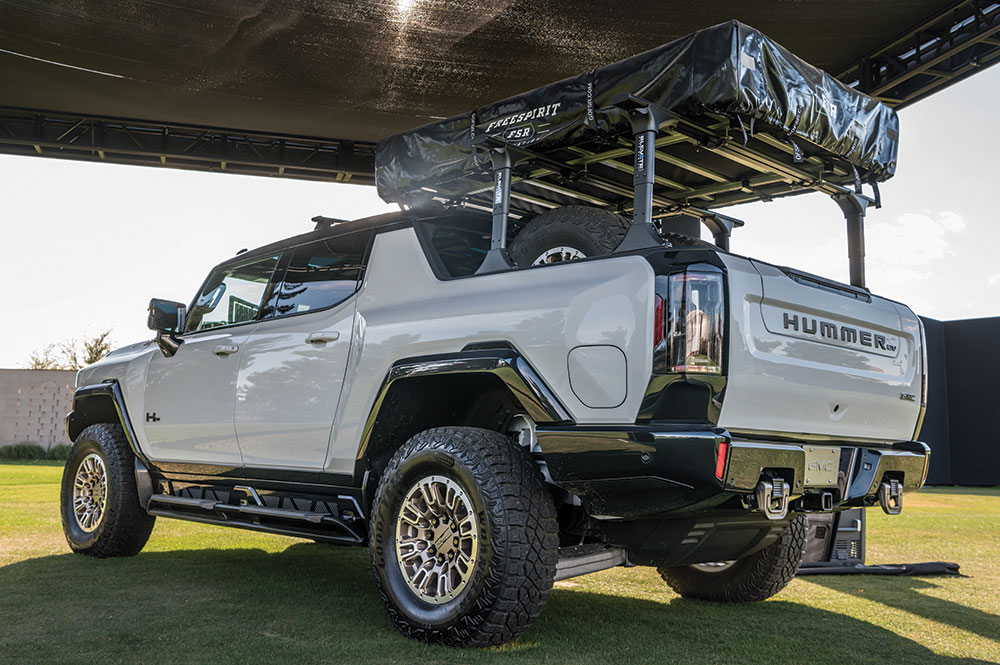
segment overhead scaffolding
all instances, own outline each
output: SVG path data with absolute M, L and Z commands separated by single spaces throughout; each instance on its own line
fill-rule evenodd
M 895 107 L 906 106 L 954 83 L 1000 60 L 1000 2 L 981 2 L 974 0 L 963 0 L 918 24 L 837 74 L 838 79 L 881 101 Z
M 90 161 L 166 167 L 261 176 L 271 176 L 370 185 L 374 184 L 374 159 L 375 147 L 373 143 L 228 130 L 220 128 L 136 121 L 94 116 L 79 116 L 0 107 L 0 152 Z

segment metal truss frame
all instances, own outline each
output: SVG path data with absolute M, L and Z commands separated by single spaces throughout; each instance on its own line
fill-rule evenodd
M 0 152 L 89 161 L 177 168 L 193 170 L 352 183 L 366 185 L 374 184 L 374 143 L 284 135 L 94 116 L 87 116 L 5 107 L 0 107 Z
M 837 79 L 897 109 L 911 104 L 968 76 L 1000 60 L 1000 2 L 984 2 L 977 0 L 962 0 L 907 31 L 839 73 Z

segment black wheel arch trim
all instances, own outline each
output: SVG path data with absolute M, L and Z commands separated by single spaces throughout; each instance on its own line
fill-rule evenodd
M 390 368 L 382 383 L 364 426 L 357 456 L 358 461 L 364 459 L 377 418 L 388 394 L 393 385 L 408 378 L 450 374 L 492 374 L 503 382 L 528 416 L 537 423 L 554 424 L 568 424 L 574 422 L 569 413 L 525 358 L 508 342 L 473 344 L 459 352 L 406 358 L 396 361 Z
M 71 442 L 89 425 L 108 422 L 109 412 L 99 404 L 99 400 L 105 405 L 110 398 L 118 422 L 122 427 L 130 447 L 138 460 L 148 468 L 153 466 L 139 447 L 138 440 L 129 415 L 120 384 L 117 380 L 111 379 L 101 383 L 79 387 L 74 391 L 73 409 L 66 417 L 67 436 Z

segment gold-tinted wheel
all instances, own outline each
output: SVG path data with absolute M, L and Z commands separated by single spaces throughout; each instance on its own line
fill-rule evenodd
M 479 552 L 479 529 L 470 498 L 462 487 L 452 479 L 441 475 L 432 475 L 421 479 L 412 486 L 402 502 L 397 520 L 395 548 L 398 564 L 411 591 L 426 602 L 438 604 L 452 600 L 462 592 L 471 577 Z
M 82 460 L 75 476 L 73 488 L 73 513 L 78 526 L 85 532 L 90 533 L 96 530 L 104 514 L 107 498 L 107 471 L 103 460 L 97 453 L 90 453 Z
M 533 261 L 532 265 L 543 265 L 553 263 L 562 262 L 586 258 L 585 254 L 576 248 L 568 246 L 558 246 L 548 249 L 543 252 Z
M 406 635 L 425 642 L 462 646 L 500 645 L 522 634 L 538 616 L 552 587 L 558 555 L 558 527 L 554 502 L 536 462 L 525 448 L 500 432 L 470 427 L 431 428 L 413 436 L 394 453 L 383 471 L 372 505 L 369 537 L 375 581 L 391 620 Z

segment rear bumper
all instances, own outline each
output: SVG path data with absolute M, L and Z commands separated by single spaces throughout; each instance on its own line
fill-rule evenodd
M 593 427 L 538 427 L 538 441 L 554 483 L 579 497 L 591 516 L 621 519 L 680 516 L 707 510 L 744 507 L 742 499 L 753 493 L 762 477 L 781 477 L 791 489 L 792 509 L 807 511 L 818 505 L 809 499 L 822 493 L 832 494 L 833 510 L 877 504 L 880 484 L 890 479 L 898 481 L 903 490 L 919 489 L 926 479 L 930 450 L 924 443 L 912 441 L 879 446 L 833 441 L 824 443 L 755 441 L 735 438 L 723 428 L 673 426 Z M 725 456 L 720 478 L 716 477 L 720 448 Z M 826 463 L 810 447 L 827 449 Z

